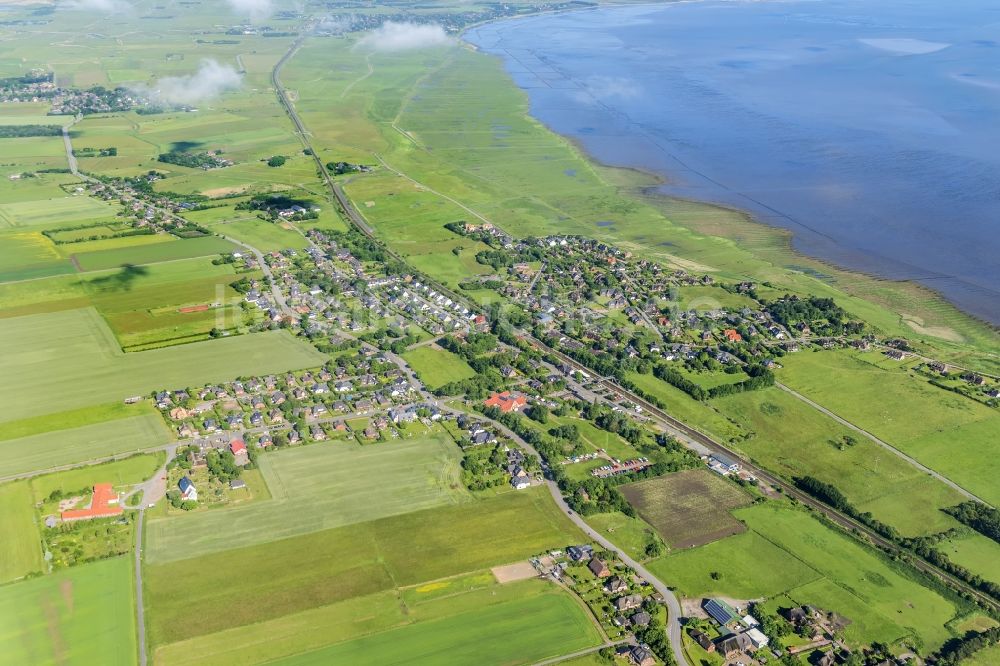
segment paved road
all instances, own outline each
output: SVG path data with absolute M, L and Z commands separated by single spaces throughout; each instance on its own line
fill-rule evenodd
M 992 508 L 992 505 L 945 476 L 926 466 L 892 445 L 880 439 L 873 434 L 848 421 L 826 408 L 780 382 L 775 382 L 777 387 L 848 428 L 857 432 L 910 464 L 921 471 L 946 484 L 967 498 L 974 500 Z
M 668 636 L 677 664 L 683 665 L 687 664 L 682 644 L 680 620 L 682 613 L 679 601 L 673 591 L 640 563 L 629 556 L 626 552 L 592 528 L 574 511 L 568 506 L 563 497 L 562 492 L 555 481 L 547 478 L 545 482 L 554 501 L 573 523 L 592 539 L 606 549 L 615 553 L 623 562 L 654 587 L 664 599 L 669 612 L 667 624 Z M 535 449 L 502 423 L 491 421 L 493 426 L 515 442 L 523 449 L 532 455 L 541 459 L 541 457 Z M 476 413 L 476 418 L 486 418 Z M 454 413 L 461 413 L 456 410 L 448 409 Z
M 144 509 L 140 508 L 137 523 L 137 534 L 134 552 L 135 564 L 136 599 L 139 658 L 139 666 L 146 666 L 147 662 L 146 639 L 144 612 L 143 592 L 141 559 L 144 521 Z

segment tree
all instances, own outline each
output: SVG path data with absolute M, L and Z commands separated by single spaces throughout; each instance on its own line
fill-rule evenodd
M 271 157 L 267 161 L 267 165 L 270 167 L 280 167 L 284 165 L 287 159 L 286 157 L 280 155 L 276 155 Z

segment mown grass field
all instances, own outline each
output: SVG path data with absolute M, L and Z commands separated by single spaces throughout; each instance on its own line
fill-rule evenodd
M 469 365 L 462 358 L 447 350 L 426 345 L 402 353 L 403 358 L 429 388 L 434 389 L 449 383 L 473 377 L 475 373 Z
M 27 481 L 18 481 L 0 485 L 0 584 L 21 578 L 30 573 L 42 572 L 45 566 L 42 559 L 42 552 L 32 498 L 31 489 Z
M 0 226 L 22 227 L 35 226 L 39 227 L 74 226 L 90 223 L 114 221 L 117 208 L 97 199 L 83 195 L 65 196 L 42 200 L 34 200 L 0 204 Z M 61 138 L 58 144 L 61 150 Z
M 63 412 L 48 414 L 43 417 L 33 417 L 5 422 L 0 430 L 0 442 L 58 430 L 64 430 L 126 418 L 151 415 L 160 416 L 151 402 L 143 401 L 132 405 L 127 405 L 122 402 L 111 402 Z
M 229 379 L 242 375 L 261 374 L 320 365 L 324 357 L 308 345 L 281 331 L 239 336 L 124 355 L 104 322 L 93 309 L 80 309 L 46 314 L 0 319 L 0 341 L 7 352 L 0 361 L 0 375 L 6 379 L 0 387 L 0 402 L 12 420 L 120 400 L 133 395 L 143 395 L 158 388 L 176 388 Z
M 0 633 L 0 664 L 104 664 L 119 666 L 135 664 L 137 657 L 134 601 L 131 560 L 125 556 L 64 569 L 50 575 L 0 587 L 0 617 L 4 618 L 3 629 Z
M 649 564 L 653 572 L 676 584 L 685 596 L 726 595 L 742 598 L 774 597 L 782 594 L 799 604 L 805 603 L 836 612 L 852 620 L 845 632 L 846 639 L 853 644 L 877 640 L 892 643 L 906 636 L 928 651 L 939 646 L 952 635 L 945 626 L 960 611 L 956 603 L 921 585 L 909 572 L 836 530 L 824 526 L 806 512 L 786 505 L 769 503 L 735 510 L 736 517 L 746 522 L 748 532 L 701 547 L 668 555 Z M 719 574 L 717 581 L 712 576 L 713 571 Z
M 904 369 L 886 370 L 875 364 L 884 358 L 878 352 L 835 351 L 797 354 L 784 358 L 784 367 L 779 373 L 780 380 L 854 424 L 867 430 L 993 504 L 1000 503 L 1000 487 L 995 482 L 1000 451 L 1000 412 L 963 396 L 934 387 Z
M 55 466 L 73 464 L 162 445 L 174 439 L 159 414 L 154 413 L 91 424 L 0 441 L 0 477 L 47 469 Z
M 520 560 L 538 552 L 578 542 L 582 537 L 551 500 L 543 487 L 447 506 L 443 506 L 223 552 L 146 567 L 148 616 L 152 643 L 159 645 L 296 613 L 356 597 L 430 581 Z M 197 615 L 189 613 L 191 603 L 201 609 Z
M 546 582 L 528 581 L 501 586 L 492 584 L 465 587 L 466 577 L 404 590 L 402 603 L 398 592 L 384 592 L 356 598 L 264 622 L 252 627 L 242 627 L 164 646 L 155 652 L 155 664 L 174 666 L 258 664 L 283 658 L 317 660 L 325 663 L 361 663 L 373 658 L 371 645 L 392 644 L 408 652 L 377 655 L 387 663 L 434 660 L 430 663 L 450 662 L 455 652 L 444 658 L 439 651 L 455 645 L 464 654 L 470 647 L 462 635 L 490 647 L 486 654 L 469 655 L 476 663 L 527 663 L 549 656 L 571 652 L 598 643 L 596 632 L 582 609 L 564 592 Z M 516 636 L 509 647 L 494 647 L 491 642 Z M 444 595 L 424 595 L 419 590 L 444 588 Z M 538 620 L 521 625 L 515 617 Z M 493 662 L 491 654 L 504 657 L 501 661 Z M 365 654 L 356 658 L 358 649 L 367 649 Z
M 147 526 L 146 559 L 152 564 L 193 557 L 229 549 L 247 546 L 441 505 L 470 501 L 460 481 L 460 451 L 445 433 L 438 431 L 425 436 L 364 446 L 351 442 L 322 443 L 268 454 L 260 457 L 260 467 L 273 499 L 267 502 L 256 502 L 220 511 L 211 511 L 152 521 Z
M 27 280 L 56 275 L 72 273 L 74 269 L 70 262 L 63 258 L 57 250 L 57 246 L 44 236 L 36 231 L 17 229 L 0 229 L 0 281 Z
M 626 378 L 644 391 L 658 398 L 665 406 L 665 411 L 688 424 L 716 437 L 723 441 L 739 441 L 746 433 L 745 429 L 727 417 L 714 407 L 714 403 L 698 402 L 680 390 L 650 374 L 628 373 Z
M 701 545 L 742 532 L 745 527 L 731 515 L 731 511 L 750 502 L 751 496 L 728 480 L 706 469 L 698 468 L 620 486 L 621 491 L 646 522 L 653 526 L 668 545 L 674 548 L 687 548 Z

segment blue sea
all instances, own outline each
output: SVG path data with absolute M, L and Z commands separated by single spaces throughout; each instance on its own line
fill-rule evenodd
M 745 209 L 762 222 L 792 230 L 795 249 L 849 268 L 893 279 L 915 280 L 937 291 L 965 311 L 1000 325 L 1000 2 L 981 0 L 870 0 L 730 1 L 707 0 L 567 12 L 496 22 L 470 30 L 464 37 L 482 50 L 501 56 L 514 79 L 529 95 L 532 114 L 555 131 L 576 139 L 601 162 L 652 170 L 665 176 L 665 193 Z

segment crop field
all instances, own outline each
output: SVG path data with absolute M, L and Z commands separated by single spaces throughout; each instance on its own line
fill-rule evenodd
M 40 200 L 25 201 L 0 204 L 0 226 L 21 227 L 34 226 L 38 227 L 73 226 L 85 224 L 92 221 L 96 223 L 114 221 L 118 208 L 92 197 L 79 195 Z
M 260 374 L 312 367 L 322 363 L 324 357 L 308 345 L 281 331 L 231 337 L 170 348 L 123 354 L 109 329 L 94 309 L 79 309 L 46 314 L 0 319 L 0 340 L 6 352 L 0 362 L 0 375 L 6 379 L 0 387 L 0 402 L 11 419 L 23 418 L 119 400 L 134 395 L 142 395 L 159 388 L 182 387 L 230 379 L 241 375 Z
M 19 438 L 0 441 L 0 477 L 47 469 L 54 466 L 79 463 L 94 459 L 136 451 L 165 444 L 173 439 L 158 413 L 138 416 L 87 425 L 65 430 L 58 430 Z
M 668 545 L 676 549 L 695 547 L 742 532 L 745 527 L 731 515 L 731 511 L 750 502 L 751 497 L 733 483 L 706 469 L 693 469 L 624 485 L 619 489 L 647 523 L 653 526 Z
M 1000 440 L 995 435 L 1000 429 L 1000 412 L 968 398 L 935 387 L 902 369 L 885 371 L 872 363 L 884 358 L 876 352 L 859 353 L 838 350 L 830 352 L 797 354 L 786 357 L 778 379 L 844 418 L 874 434 L 991 503 L 1000 503 L 1000 488 L 995 482 L 997 468 L 994 462 L 1000 452 Z
M 407 661 L 441 657 L 432 650 L 455 643 L 455 636 L 467 635 L 475 624 L 494 631 L 476 637 L 487 645 L 503 636 L 517 635 L 518 639 L 511 648 L 489 649 L 488 654 L 504 654 L 507 658 L 502 663 L 525 663 L 595 645 L 598 641 L 593 625 L 578 605 L 564 592 L 546 582 L 529 581 L 502 586 L 459 587 L 445 595 L 420 599 L 419 590 L 440 585 L 448 589 L 450 580 L 401 591 L 405 599 L 402 604 L 397 592 L 384 592 L 356 598 L 268 621 L 251 627 L 241 627 L 165 646 L 155 652 L 155 663 L 164 666 L 176 666 L 257 664 L 295 655 L 311 659 L 323 657 L 325 663 L 339 663 L 341 651 L 351 654 L 369 640 L 385 643 L 402 643 L 410 650 Z M 519 626 L 497 631 L 497 626 L 506 627 L 518 613 L 541 620 L 529 626 Z M 398 657 L 385 655 L 386 663 L 396 663 Z M 448 628 L 455 632 L 444 637 L 441 632 Z M 483 661 L 481 652 L 476 662 Z
M 536 488 L 453 505 L 448 505 L 203 556 L 147 566 L 145 576 L 152 643 L 159 645 L 278 617 L 402 586 L 408 586 L 517 561 L 539 552 L 579 541 L 583 537 L 557 508 L 544 488 Z M 197 615 L 189 613 L 190 603 L 201 609 Z
M 139 265 L 222 254 L 231 252 L 236 248 L 233 244 L 223 239 L 212 236 L 155 243 L 132 243 L 125 247 L 88 252 L 74 253 L 73 257 L 82 271 L 91 271 L 117 268 L 126 264 Z
M 185 515 L 150 522 L 147 529 L 146 559 L 154 564 L 277 540 L 309 532 L 329 529 L 446 504 L 468 501 L 469 497 L 460 482 L 459 462 L 461 453 L 448 436 L 439 431 L 430 435 L 406 440 L 366 446 L 345 442 L 320 444 L 272 453 L 261 457 L 260 467 L 272 495 L 272 501 L 252 503 L 224 510 Z
M 566 594 L 552 588 L 545 594 L 488 606 L 482 609 L 473 609 L 450 616 L 411 625 L 280 660 L 274 663 L 299 666 L 339 663 L 360 663 L 368 659 L 383 663 L 439 664 L 444 663 L 473 663 L 497 666 L 514 663 L 529 663 L 599 644 L 600 639 L 585 611 Z
M 430 389 L 434 389 L 449 383 L 463 380 L 475 376 L 473 369 L 460 357 L 450 351 L 432 346 L 425 345 L 405 352 L 401 355 L 404 359 Z
M 134 664 L 137 658 L 132 566 L 128 558 L 120 557 L 73 567 L 50 575 L 0 587 L 0 617 L 5 618 L 4 629 L 0 634 L 0 662 L 7 664 L 105 664 L 119 666 Z
M 0 229 L 0 282 L 11 280 L 25 280 L 69 273 L 73 272 L 73 266 L 60 255 L 51 241 L 36 231 L 17 229 Z
M 782 594 L 798 602 L 837 612 L 852 620 L 845 633 L 851 643 L 878 641 L 891 643 L 907 635 L 930 651 L 952 636 L 945 626 L 958 612 L 957 604 L 910 578 L 911 573 L 834 529 L 826 527 L 804 511 L 787 506 L 768 503 L 737 510 L 735 516 L 746 523 L 749 531 L 702 547 L 672 554 L 655 561 L 650 565 L 654 572 L 676 583 L 686 596 L 717 594 L 746 598 L 773 597 Z M 719 573 L 718 580 L 713 579 L 712 572 Z
M 787 478 L 809 475 L 836 486 L 855 504 L 908 535 L 937 533 L 958 524 L 941 511 L 942 507 L 955 506 L 963 497 L 947 485 L 927 476 L 905 461 L 784 391 L 775 387 L 726 397 L 712 401 L 721 412 L 755 435 L 734 446 L 752 459 Z
M 36 521 L 30 486 L 25 480 L 0 485 L 0 584 L 21 578 L 27 574 L 44 571 L 38 528 Z
M 308 246 L 308 241 L 294 229 L 285 227 L 295 223 L 287 222 L 277 223 L 261 220 L 254 216 L 248 218 L 216 223 L 208 225 L 213 232 L 237 239 L 254 247 L 263 252 L 281 251 L 287 249 L 303 249 Z
M 115 461 L 81 467 L 55 473 L 34 477 L 29 481 L 35 502 L 43 502 L 55 489 L 67 493 L 90 488 L 98 483 L 111 483 L 117 488 L 127 488 L 151 478 L 156 471 L 165 461 L 165 454 L 161 452 L 137 455 Z
M 0 429 L 0 442 L 50 432 L 56 430 L 66 430 L 83 426 L 97 424 L 118 419 L 141 416 L 155 416 L 159 418 L 159 414 L 151 402 L 145 401 L 128 406 L 122 402 L 114 402 L 91 406 L 80 409 L 48 414 L 43 417 L 32 417 L 11 421 L 5 421 Z

